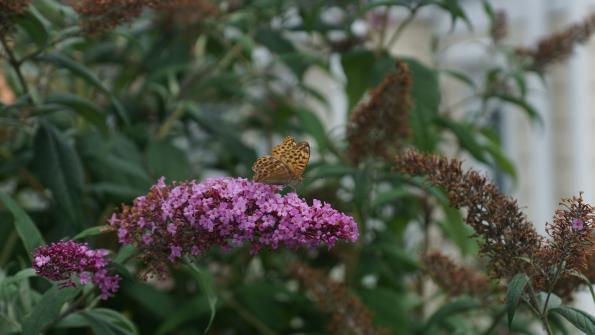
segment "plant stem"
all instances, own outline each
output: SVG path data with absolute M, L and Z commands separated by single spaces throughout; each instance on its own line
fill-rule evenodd
M 386 36 L 386 32 L 388 23 L 388 18 L 390 10 L 390 6 L 386 6 L 383 13 L 383 20 L 379 38 L 378 43 L 376 50 L 376 54 L 380 54 L 384 45 L 384 41 Z
M 561 271 L 564 267 L 564 261 L 562 261 L 557 268 L 556 273 L 553 280 L 550 284 L 548 288 L 548 290 L 542 313 L 546 315 L 547 309 L 547 307 L 553 290 L 559 278 L 559 276 L 562 271 Z
M 421 199 L 423 210 L 423 219 L 422 223 L 423 235 L 423 239 L 421 248 L 421 256 L 423 257 L 428 253 L 430 245 L 430 229 L 432 214 L 432 208 L 428 201 L 429 200 L 425 197 Z M 418 296 L 423 299 L 425 292 L 424 275 L 421 271 L 417 277 L 416 289 Z M 424 313 L 424 306 L 422 303 L 417 310 L 420 317 L 423 317 Z
M 42 47 L 22 57 L 18 60 L 18 64 L 20 65 L 36 57 L 44 52 L 49 48 L 57 44 L 77 35 L 80 31 L 80 27 L 75 27 L 70 29 L 63 35 L 59 37 L 52 41 L 48 42 Z
M 44 333 L 50 329 L 79 308 L 93 292 L 93 289 L 83 294 L 69 305 L 67 309 L 62 312 L 58 317 L 48 324 L 41 329 L 40 333 Z
M 482 334 L 484 335 L 488 335 L 492 333 L 500 323 L 503 317 L 507 314 L 507 311 L 504 307 L 494 318 L 491 324 Z
M 251 313 L 233 298 L 230 292 L 229 294 L 224 294 L 224 300 L 228 306 L 232 308 L 236 312 L 246 321 L 259 331 L 260 334 L 269 335 L 275 335 L 277 334 L 273 331 L 255 316 Z
M 529 286 L 530 297 L 532 298 L 534 306 L 529 302 L 526 303 L 530 308 L 542 322 L 543 325 L 548 335 L 554 335 L 549 324 L 547 317 L 547 300 L 544 306 L 543 312 L 539 310 L 539 306 L 536 294 L 530 279 L 528 284 Z
M 23 93 L 27 96 L 27 100 L 33 105 L 33 102 L 28 86 L 24 77 L 21 70 L 21 63 L 17 59 L 11 48 L 9 46 L 6 40 L 5 36 L 0 36 L 0 41 L 5 51 L 8 58 L 9 63 L 14 70 L 17 76 L 19 82 L 22 87 Z
M 183 116 L 185 111 L 184 110 L 181 106 L 178 106 L 175 110 L 165 121 L 161 126 L 157 132 L 156 138 L 157 140 L 165 138 L 173 126 L 174 126 L 175 122 Z
M 4 266 L 8 260 L 15 245 L 18 239 L 17 231 L 13 229 L 9 234 L 1 253 L 0 254 L 0 267 Z
M 386 45 L 386 49 L 390 51 L 391 48 L 396 42 L 404 30 L 415 18 L 417 12 L 421 6 L 419 4 L 414 7 L 410 9 L 410 12 L 407 18 L 398 26 L 396 30 L 392 35 Z

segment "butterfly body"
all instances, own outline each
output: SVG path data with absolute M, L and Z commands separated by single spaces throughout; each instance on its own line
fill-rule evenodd
M 310 148 L 308 142 L 302 142 L 296 143 L 293 137 L 289 136 L 284 139 L 282 143 L 274 147 L 272 151 L 272 155 L 261 156 L 252 167 L 252 171 L 256 173 L 253 178 L 254 181 L 268 184 L 285 185 L 294 185 L 301 182 L 303 173 L 308 163 L 310 155 Z

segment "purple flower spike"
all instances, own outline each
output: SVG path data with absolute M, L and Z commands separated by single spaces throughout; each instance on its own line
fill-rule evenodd
M 574 230 L 581 231 L 584 229 L 584 222 L 580 219 L 576 218 L 572 220 L 571 225 Z
M 329 204 L 316 200 L 310 205 L 294 193 L 279 195 L 280 187 L 255 182 L 240 178 L 223 177 L 208 179 L 200 183 L 193 181 L 167 185 L 162 178 L 153 186 L 148 194 L 135 199 L 132 206 L 123 205 L 121 211 L 110 219 L 110 224 L 118 230 L 120 243 L 135 245 L 140 252 L 140 257 L 159 272 L 167 262 L 175 262 L 187 255 L 197 256 L 215 246 L 226 250 L 246 244 L 250 245 L 253 253 L 265 248 L 275 249 L 281 246 L 296 248 L 300 246 L 315 247 L 326 244 L 330 249 L 338 240 L 356 241 L 358 237 L 358 227 L 353 218 L 332 208 Z
M 81 284 L 93 283 L 101 290 L 101 298 L 105 300 L 110 297 L 118 290 L 121 277 L 116 274 L 110 274 L 106 268 L 111 262 L 107 257 L 108 252 L 105 250 L 98 250 L 90 249 L 87 244 L 70 241 L 61 241 L 47 246 L 43 246 L 36 249 L 33 253 L 33 267 L 37 274 L 53 281 L 57 281 L 62 288 L 77 285 L 71 277 L 79 277 Z

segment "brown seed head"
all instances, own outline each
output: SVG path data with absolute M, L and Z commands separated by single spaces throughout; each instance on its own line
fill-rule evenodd
M 401 61 L 396 61 L 397 72 L 387 75 L 381 84 L 372 91 L 369 101 L 361 103 L 355 110 L 352 115 L 347 128 L 348 157 L 355 165 L 369 157 L 381 157 L 387 160 L 399 151 L 403 144 L 403 140 L 408 138 L 411 134 L 408 119 L 410 110 L 412 106 L 411 95 L 412 80 L 407 64 Z
M 372 313 L 355 295 L 351 294 L 345 286 L 328 278 L 323 272 L 301 263 L 294 263 L 289 268 L 289 274 L 298 279 L 310 295 L 314 302 L 320 310 L 331 315 L 331 320 L 329 326 L 329 330 L 331 334 L 369 335 L 379 334 L 382 335 L 389 334 L 388 330 L 378 327 L 373 324 L 373 317 Z

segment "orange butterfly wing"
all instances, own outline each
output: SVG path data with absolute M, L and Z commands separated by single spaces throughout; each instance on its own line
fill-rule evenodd
M 306 142 L 300 142 L 290 151 L 284 155 L 280 158 L 288 165 L 292 172 L 296 180 L 301 181 L 302 176 L 309 161 L 310 155 L 310 145 Z
M 272 151 L 272 156 L 264 156 L 259 158 L 251 168 L 255 173 L 253 180 L 260 182 L 271 184 L 291 184 L 296 181 L 298 182 L 302 180 L 302 176 L 310 158 L 310 145 L 306 142 L 296 143 L 292 136 L 287 136 L 282 143 L 274 147 Z
M 274 158 L 281 159 L 283 155 L 287 154 L 286 153 L 291 151 L 296 145 L 294 137 L 290 136 L 286 136 L 288 137 L 285 137 L 282 143 L 273 147 L 272 151 L 272 155 Z
M 254 181 L 270 184 L 289 184 L 293 178 L 293 174 L 287 165 L 282 161 L 271 156 L 263 156 L 256 161 L 252 167 L 252 171 L 256 173 L 253 178 Z

